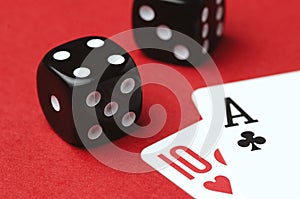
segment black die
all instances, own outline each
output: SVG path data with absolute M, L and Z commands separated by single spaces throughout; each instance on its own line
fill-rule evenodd
M 153 29 L 149 29 L 147 33 L 135 30 L 135 39 L 138 45 L 147 56 L 162 61 L 183 65 L 190 65 L 187 61 L 192 56 L 196 57 L 207 52 L 213 52 L 223 34 L 225 7 L 224 0 L 135 0 L 134 4 L 132 20 L 133 20 L 133 29 L 141 28 L 154 27 Z M 203 48 L 202 50 L 195 49 L 183 40 L 179 38 L 172 30 L 174 30 L 188 36 L 198 42 Z M 148 45 L 152 47 L 152 49 L 148 49 Z M 165 50 L 160 50 L 162 48 Z
M 122 137 L 135 130 L 136 126 L 135 123 L 140 116 L 142 104 L 142 99 L 141 80 L 136 65 L 130 55 L 122 48 L 114 42 L 104 37 L 87 37 L 72 41 L 55 48 L 48 52 L 41 62 L 38 69 L 37 76 L 37 84 L 39 100 L 43 111 L 49 123 L 56 133 L 66 141 L 77 146 L 93 147 Z

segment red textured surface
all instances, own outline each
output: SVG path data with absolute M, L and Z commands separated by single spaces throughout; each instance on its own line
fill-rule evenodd
M 133 0 L 112 0 L 108 1 L 94 0 L 87 1 L 55 0 L 51 1 L 17 0 L 8 1 L 0 0 L 0 105 L 0 130 L 1 134 L 0 145 L 0 198 L 100 198 L 104 197 L 109 198 L 187 198 L 187 194 L 156 172 L 141 174 L 130 174 L 117 171 L 103 165 L 93 158 L 87 151 L 75 148 L 62 141 L 49 127 L 39 107 L 36 90 L 36 72 L 39 61 L 48 50 L 64 42 L 80 37 L 91 35 L 100 35 L 109 37 L 115 34 L 131 28 L 131 9 Z M 229 82 L 296 70 L 300 69 L 299 48 L 300 22 L 299 1 L 241 0 L 235 1 L 227 0 L 227 16 L 225 37 L 213 57 L 216 62 L 225 82 Z M 148 107 L 156 100 L 154 96 L 155 92 L 161 94 L 158 101 L 167 106 L 168 113 L 172 116 L 160 134 L 150 139 L 137 140 L 128 137 L 118 141 L 118 145 L 137 152 L 146 146 L 176 131 L 178 127 L 178 103 L 163 91 L 159 93 L 149 86 L 144 93 L 145 101 L 143 106 Z M 178 70 L 192 82 L 194 89 L 205 85 L 194 76 L 194 71 L 189 68 L 174 66 L 174 69 Z M 138 52 L 133 55 L 137 63 L 153 62 Z M 198 119 L 196 114 L 186 115 L 185 127 Z

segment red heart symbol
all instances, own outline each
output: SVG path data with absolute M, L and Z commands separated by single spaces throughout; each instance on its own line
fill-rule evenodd
M 223 157 L 219 149 L 217 149 L 214 154 L 215 159 L 222 164 L 227 166 L 226 162 Z
M 230 182 L 228 178 L 224 176 L 218 176 L 216 177 L 215 178 L 215 182 L 209 181 L 205 182 L 204 185 L 204 186 L 206 189 L 218 192 L 221 192 L 229 194 L 233 194 Z

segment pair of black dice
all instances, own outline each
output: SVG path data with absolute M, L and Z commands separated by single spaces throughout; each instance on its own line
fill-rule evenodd
M 135 63 L 128 53 L 116 43 L 104 37 L 88 37 L 72 41 L 55 48 L 46 54 L 39 67 L 37 76 L 38 94 L 42 109 L 48 121 L 54 130 L 66 141 L 74 145 L 89 147 L 97 146 L 103 143 L 117 139 L 135 130 L 135 123 L 140 117 L 142 105 L 142 97 L 141 80 Z M 142 51 L 148 56 L 161 61 L 183 65 L 190 65 L 189 60 L 212 51 L 215 49 L 223 32 L 224 20 L 224 0 L 134 0 L 133 23 L 134 28 L 155 27 L 147 30 L 146 34 L 142 31 L 134 31 L 136 43 L 140 46 Z M 203 48 L 194 50 L 192 44 L 186 43 L 175 35 L 175 30 L 198 42 Z M 149 49 L 143 48 L 146 46 L 153 46 Z

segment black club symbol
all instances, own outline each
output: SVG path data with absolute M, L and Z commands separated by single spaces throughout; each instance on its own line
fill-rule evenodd
M 238 140 L 238 145 L 242 147 L 249 147 L 251 143 L 252 147 L 251 151 L 261 150 L 261 148 L 260 148 L 255 144 L 264 144 L 266 143 L 266 139 L 262 137 L 257 136 L 256 138 L 254 133 L 250 131 L 245 131 L 247 132 L 243 132 L 241 135 L 241 136 L 246 139 L 243 139 L 239 141 Z

